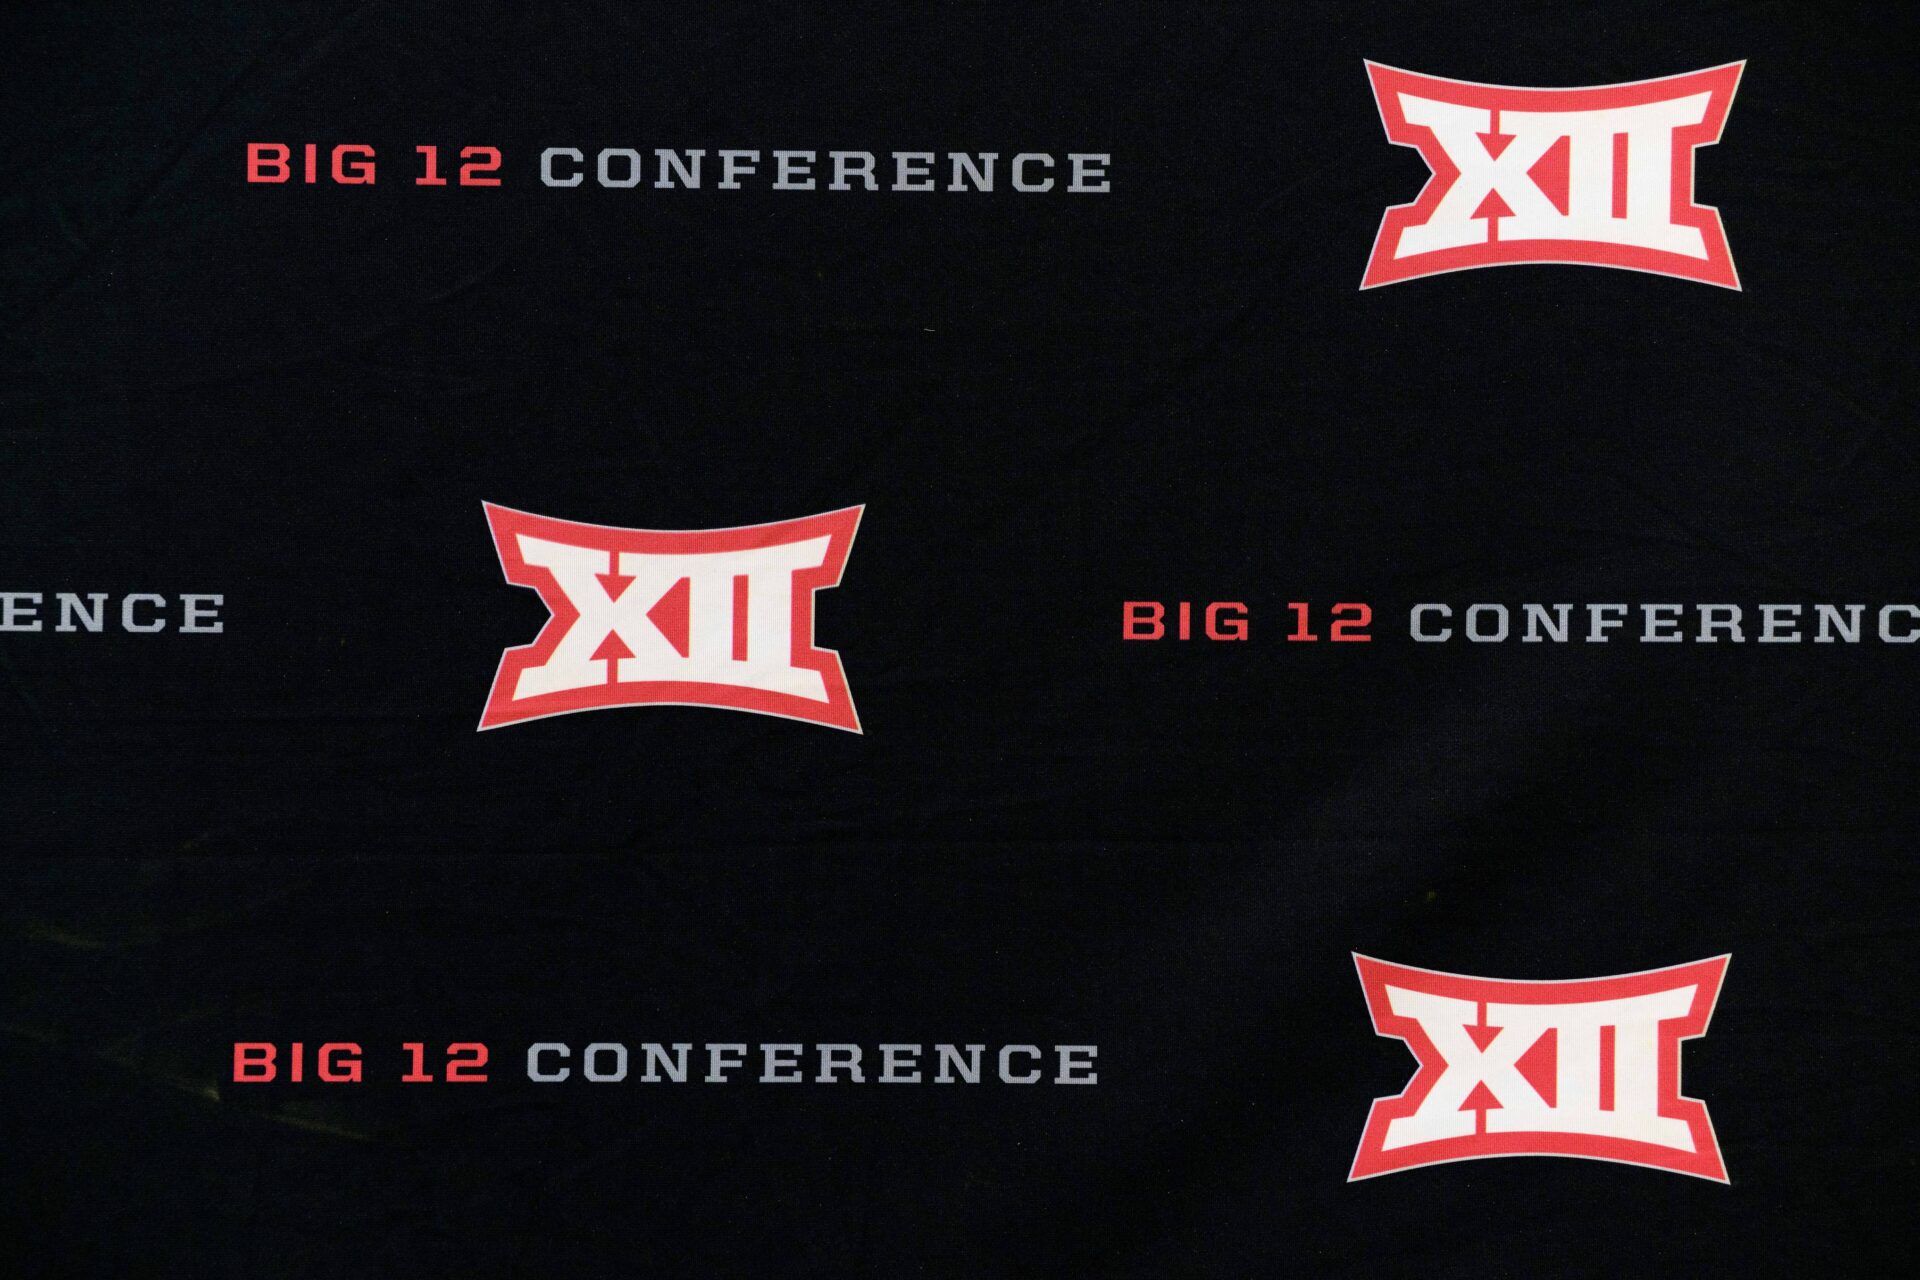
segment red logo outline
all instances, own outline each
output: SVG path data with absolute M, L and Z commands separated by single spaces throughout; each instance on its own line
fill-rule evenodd
M 508 648 L 503 653 L 478 727 L 481 731 L 530 720 L 615 707 L 655 705 L 699 706 L 745 711 L 818 724 L 862 734 L 838 651 L 815 646 L 815 592 L 838 587 L 865 504 L 795 519 L 719 529 L 675 531 L 628 528 L 562 520 L 482 502 L 506 582 L 535 591 L 551 614 L 532 643 Z M 643 554 L 688 554 L 748 550 L 829 536 L 830 542 L 822 565 L 793 572 L 791 665 L 819 672 L 828 696 L 824 703 L 786 693 L 723 683 L 680 681 L 641 681 L 591 686 L 514 699 L 511 695 L 523 670 L 543 665 L 581 615 L 549 570 L 523 561 L 516 537 L 521 533 L 572 545 Z
M 1690 280 L 1739 291 L 1741 286 L 1717 207 L 1694 203 L 1696 149 L 1719 143 L 1746 60 L 1676 75 L 1611 85 L 1553 89 L 1498 85 L 1448 79 L 1364 61 L 1384 131 L 1392 144 L 1416 149 L 1432 171 L 1416 200 L 1385 210 L 1360 285 L 1361 290 L 1439 274 L 1503 265 L 1580 265 L 1603 266 Z M 1430 128 L 1406 122 L 1398 96 L 1403 89 L 1441 101 L 1493 111 L 1496 130 L 1499 110 L 1582 111 L 1642 105 L 1706 91 L 1711 95 L 1702 122 L 1673 132 L 1672 223 L 1694 227 L 1701 233 L 1708 253 L 1704 260 L 1657 249 L 1587 240 L 1498 240 L 1497 225 L 1486 243 L 1431 251 L 1400 260 L 1391 253 L 1405 227 L 1424 224 L 1461 173 Z
M 1482 1158 L 1517 1156 L 1563 1156 L 1656 1168 L 1726 1184 L 1730 1182 L 1706 1104 L 1681 1093 L 1681 1046 L 1706 1034 L 1731 954 L 1664 968 L 1593 979 L 1555 980 L 1505 980 L 1447 973 L 1378 960 L 1355 952 L 1353 956 L 1376 1035 L 1403 1041 L 1419 1066 L 1401 1094 L 1374 1099 L 1347 1181 L 1351 1182 L 1418 1167 Z M 1429 1141 L 1388 1151 L 1383 1145 L 1389 1122 L 1415 1112 L 1448 1069 L 1446 1060 L 1415 1019 L 1393 1014 L 1386 990 L 1389 985 L 1480 1003 L 1483 1022 L 1486 1003 L 1553 1004 L 1617 999 L 1653 994 L 1693 984 L 1697 988 L 1687 1015 L 1659 1023 L 1658 1112 L 1688 1124 L 1695 1148 L 1692 1152 L 1621 1137 L 1551 1131 L 1487 1133 Z

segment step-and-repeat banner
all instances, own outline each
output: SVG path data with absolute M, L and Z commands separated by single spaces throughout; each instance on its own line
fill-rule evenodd
M 969 6 L 366 4 L 25 6 L 6 17 L 0 138 L 0 1185 L 11 1274 L 58 1276 L 1888 1276 L 1901 1270 L 1911 1198 L 1920 545 L 1914 356 L 1916 20 L 1893 6 L 1635 3 L 1510 7 L 1361 4 Z

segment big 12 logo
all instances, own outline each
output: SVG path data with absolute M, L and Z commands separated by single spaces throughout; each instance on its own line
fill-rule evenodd
M 1729 1179 L 1705 1105 L 1680 1093 L 1681 1043 L 1705 1034 L 1730 957 L 1725 955 L 1665 969 L 1612 977 L 1565 981 L 1514 981 L 1441 973 L 1354 955 L 1376 1034 L 1404 1040 L 1420 1065 L 1402 1094 L 1374 1100 L 1349 1177 L 1350 1181 L 1432 1164 L 1496 1156 L 1569 1156 L 1648 1166 L 1726 1183 Z
M 1529 263 L 1588 264 L 1636 270 L 1740 289 L 1717 209 L 1694 203 L 1694 150 L 1718 142 L 1745 63 L 1737 63 L 1654 80 L 1576 89 L 1525 88 L 1448 80 L 1367 62 L 1366 67 L 1389 141 L 1417 149 L 1433 174 L 1415 201 L 1386 210 L 1360 288 L 1477 267 Z
M 603 708 L 661 704 L 694 705 L 750 711 L 861 732 L 838 653 L 814 646 L 814 592 L 837 586 L 864 508 L 858 506 L 787 521 L 724 529 L 663 531 L 585 524 L 527 513 L 483 503 L 506 581 L 535 590 L 552 615 L 533 642 L 504 652 L 478 728 L 483 730 L 537 718 Z

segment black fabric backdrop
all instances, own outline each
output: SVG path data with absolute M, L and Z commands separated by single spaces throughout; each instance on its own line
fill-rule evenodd
M 1404 630 L 1412 601 L 1897 601 L 1915 599 L 1913 19 L 1898 6 L 1652 3 L 1530 6 L 1142 5 L 916 11 L 911 6 L 87 5 L 9 13 L 0 90 L 0 590 L 224 593 L 223 635 L 0 635 L 5 1252 L 33 1276 L 1890 1275 L 1912 1246 L 1914 649 L 1893 646 L 1413 645 Z M 1699 153 L 1699 199 L 1721 208 L 1745 292 L 1591 267 L 1515 267 L 1356 290 L 1382 209 L 1417 193 L 1426 168 L 1382 136 L 1362 58 L 1467 81 L 1599 85 L 1748 60 L 1722 143 Z M 691 707 L 611 710 L 474 733 L 499 654 L 540 628 L 539 601 L 501 580 L 481 501 L 583 521 L 674 530 L 745 524 L 867 504 L 842 586 L 819 596 L 819 642 L 841 652 L 866 734 Z M 1490 1160 L 1344 1182 L 1370 1099 L 1402 1088 L 1413 1060 L 1370 1029 L 1350 951 L 1437 969 L 1515 978 L 1592 977 L 1733 954 L 1711 1033 L 1685 1048 L 1685 1090 L 1710 1106 L 1733 1185 L 1579 1160 Z M 1098 1043 L 1095 1088 L 529 1087 L 514 1054 L 534 1040 Z M 1098 197 L 544 190 L 534 164 L 542 146 L 1111 151 L 1113 192 Z M 332 1089 L 227 1084 L 235 1039 L 365 1042 L 378 1082 Z M 372 143 L 385 167 L 374 187 L 245 185 L 245 142 Z M 1121 600 L 1247 600 L 1252 642 L 1123 645 Z M 393 1085 L 401 1040 L 493 1044 L 497 1082 L 471 1091 Z M 406 163 L 423 143 L 504 149 L 500 190 L 415 189 Z M 1372 645 L 1284 645 L 1288 600 L 1372 602 Z

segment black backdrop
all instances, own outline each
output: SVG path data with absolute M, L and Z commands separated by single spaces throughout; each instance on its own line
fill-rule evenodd
M 1414 600 L 1902 601 L 1916 598 L 1911 21 L 1891 5 L 1082 6 L 1024 10 L 570 5 L 68 6 L 7 17 L 1 97 L 0 590 L 224 593 L 223 635 L 0 635 L 0 838 L 5 847 L 3 1250 L 43 1275 L 1368 1275 L 1889 1274 L 1912 1205 L 1913 649 L 1888 646 L 1413 645 L 1403 623 Z M 1356 290 L 1381 211 L 1420 189 L 1422 161 L 1383 138 L 1361 59 L 1464 79 L 1551 86 L 1629 81 L 1747 59 L 1723 143 L 1699 153 L 1699 198 L 1722 209 L 1744 293 L 1595 268 L 1518 267 Z M 1710 1105 L 1733 1185 L 1579 1160 L 1492 1160 L 1344 1182 L 1370 1099 L 1400 1090 L 1413 1061 L 1370 1029 L 1350 951 L 1502 977 L 1589 977 L 1733 954 L 1712 1033 L 1686 1047 L 1686 1091 Z M 819 596 L 819 640 L 843 656 L 866 734 L 691 707 L 608 711 L 474 733 L 499 653 L 539 629 L 540 603 L 501 580 L 481 501 L 585 521 L 676 530 L 750 523 L 867 504 L 842 586 Z M 529 1087 L 513 1052 L 531 1040 L 1098 1043 L 1097 1088 Z M 552 145 L 1112 152 L 1104 196 L 543 190 L 533 158 Z M 227 1084 L 235 1039 L 366 1042 L 380 1082 L 332 1091 Z M 246 185 L 247 141 L 372 143 L 387 167 L 374 187 Z M 1122 599 L 1247 600 L 1255 638 L 1245 645 L 1120 643 Z M 499 1083 L 471 1091 L 390 1084 L 400 1040 L 493 1043 Z M 415 189 L 402 163 L 421 144 L 501 146 L 509 180 L 500 190 Z M 1283 645 L 1287 600 L 1372 602 L 1371 646 Z

